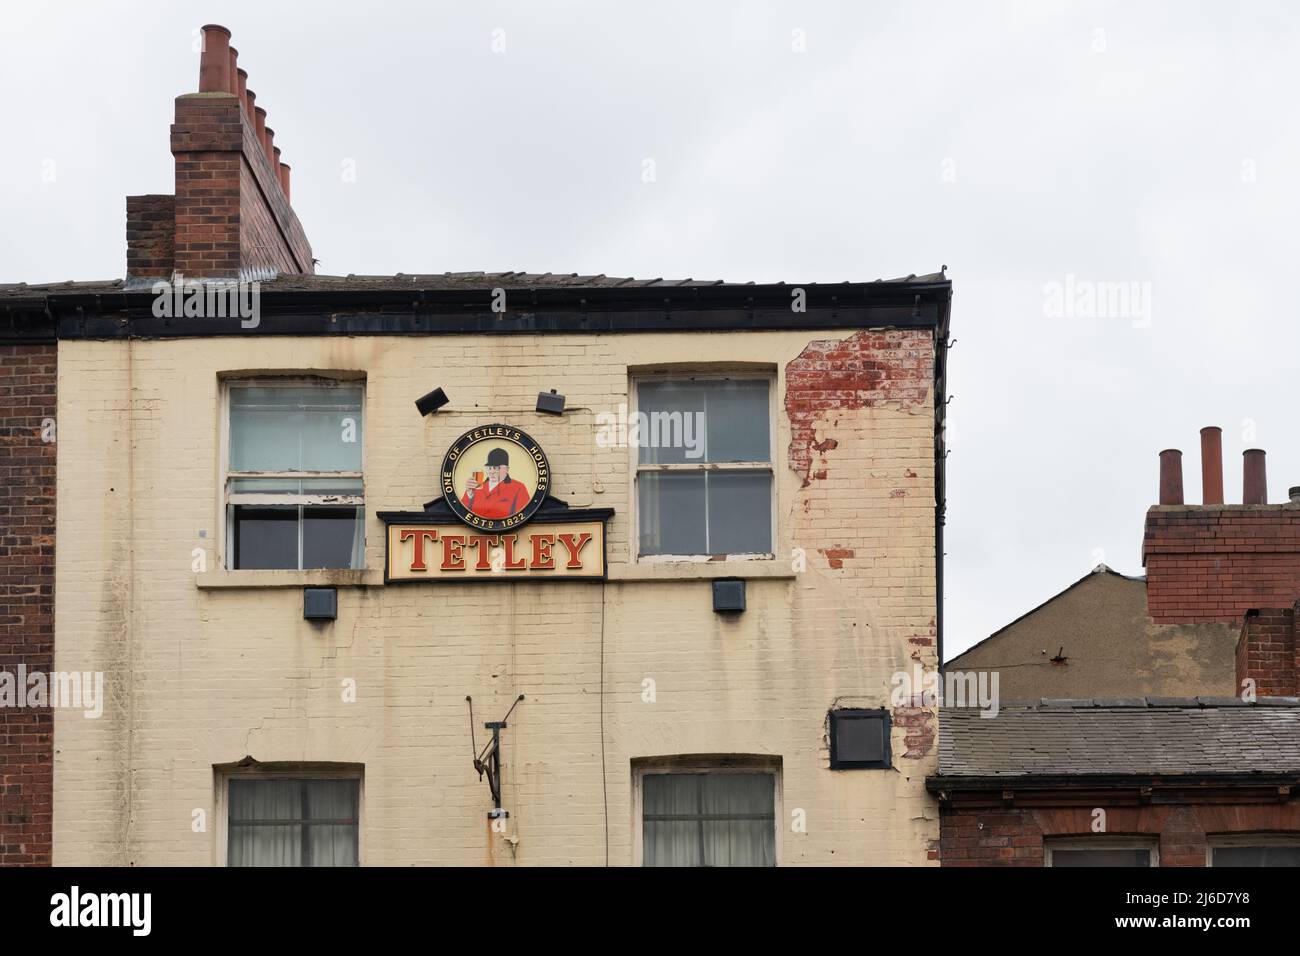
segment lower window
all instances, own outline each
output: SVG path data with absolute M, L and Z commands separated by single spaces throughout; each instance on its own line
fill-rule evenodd
M 1300 838 L 1264 836 L 1213 843 L 1210 848 L 1210 865 L 1216 867 L 1300 867 Z
M 359 862 L 360 779 L 356 778 L 231 778 L 227 781 L 227 865 L 234 867 L 258 866 L 307 867 L 357 866 Z
M 658 771 L 646 770 L 641 774 L 642 862 L 647 867 L 691 867 L 776 866 L 776 802 L 777 774 L 770 772 L 746 772 L 742 770 Z
M 1052 867 L 1152 867 L 1157 865 L 1157 852 L 1154 842 L 1102 840 L 1050 840 L 1045 843 L 1046 865 Z

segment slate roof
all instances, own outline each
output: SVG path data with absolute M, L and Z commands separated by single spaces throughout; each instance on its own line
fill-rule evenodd
M 1100 775 L 1183 776 L 1197 774 L 1300 773 L 1300 697 L 1278 697 L 1247 704 L 1235 698 L 1137 698 L 1129 700 L 1074 700 L 1003 704 L 995 718 L 982 717 L 980 709 L 944 708 L 939 718 L 939 777 L 988 777 L 1022 778 Z
M 403 290 L 450 291 L 499 288 L 520 289 L 602 288 L 607 289 L 748 287 L 762 284 L 714 280 L 617 277 L 602 275 L 507 272 L 453 272 L 421 274 L 369 275 L 284 275 L 261 281 L 262 292 L 392 291 Z M 45 294 L 110 294 L 128 289 L 123 279 L 96 281 L 71 281 L 39 284 L 17 283 L 0 283 L 0 299 Z M 950 281 L 943 270 L 935 273 L 876 280 L 864 283 L 796 283 L 801 287 L 812 286 L 945 283 Z M 137 280 L 129 288 L 150 288 L 154 280 Z M 784 286 L 785 281 L 767 285 Z

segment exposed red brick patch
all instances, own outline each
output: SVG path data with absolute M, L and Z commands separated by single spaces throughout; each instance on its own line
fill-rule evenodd
M 836 569 L 843 568 L 843 560 L 855 557 L 855 551 L 852 549 L 838 548 L 829 548 L 827 549 L 819 549 L 827 559 L 830 567 Z
M 932 333 L 928 330 L 862 330 L 843 340 L 818 340 L 811 343 L 786 366 L 785 410 L 792 429 L 787 462 L 802 477 L 804 486 L 828 476 L 824 461 L 814 467 L 814 457 L 838 448 L 838 440 L 832 436 L 817 437 L 816 430 L 836 411 L 898 403 L 906 407 L 924 402 L 932 389 L 933 369 Z
M 892 725 L 899 727 L 906 728 L 907 732 L 904 737 L 906 751 L 901 755 L 906 759 L 920 759 L 929 755 L 933 748 L 936 736 L 935 721 L 935 712 L 928 708 L 909 706 L 900 706 L 893 709 L 891 715 Z
M 53 670 L 54 626 L 55 442 L 42 440 L 47 419 L 52 424 L 56 413 L 57 346 L 51 345 L 0 345 L 0 500 L 0 659 L 4 670 L 15 673 L 21 664 L 31 672 Z M 0 708 L 0 865 L 50 865 L 52 850 L 52 711 L 47 708 Z

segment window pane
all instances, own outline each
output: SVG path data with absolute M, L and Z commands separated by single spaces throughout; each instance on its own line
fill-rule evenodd
M 1053 867 L 1150 867 L 1150 850 L 1145 848 L 1103 848 L 1089 849 L 1080 848 L 1076 849 L 1053 849 L 1051 858 Z
M 641 463 L 745 462 L 770 460 L 769 381 L 742 379 L 738 380 L 658 381 L 639 383 L 637 391 L 638 404 L 639 458 Z
M 232 867 L 297 867 L 301 865 L 302 828 L 297 825 L 269 826 L 239 826 L 232 823 L 229 827 L 228 854 L 228 865 Z
M 231 506 L 231 512 L 234 529 L 234 569 L 298 569 L 298 508 L 294 506 Z
M 360 566 L 363 532 L 362 509 L 354 507 L 340 508 L 316 507 L 303 507 L 303 569 L 330 568 L 352 568 Z
M 764 472 L 711 472 L 707 474 L 708 496 L 708 551 L 702 553 L 721 554 L 770 553 L 772 549 L 771 538 L 771 474 Z
M 297 820 L 300 816 L 300 798 L 298 781 L 274 779 L 270 780 L 231 780 L 229 784 L 230 822 L 265 820 Z
M 700 383 L 685 381 L 642 382 L 637 388 L 639 460 L 643 463 L 680 463 L 705 461 L 705 395 Z
M 361 409 L 362 386 L 358 385 L 241 386 L 233 384 L 230 389 L 230 470 L 235 471 L 360 471 L 363 423 Z
M 741 380 L 711 383 L 705 397 L 705 416 L 707 439 L 707 460 L 711 462 L 761 462 L 770 460 L 769 385 L 766 380 Z
M 775 867 L 774 834 L 774 821 L 770 818 L 763 820 L 707 821 L 703 825 L 705 865 L 712 867 Z
M 1217 867 L 1257 867 L 1272 866 L 1291 867 L 1300 866 L 1300 844 L 1223 847 L 1215 847 L 1212 852 L 1212 864 Z
M 705 472 L 646 472 L 637 477 L 641 554 L 706 554 Z

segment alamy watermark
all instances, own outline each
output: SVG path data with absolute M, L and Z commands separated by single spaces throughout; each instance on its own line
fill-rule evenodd
M 903 671 L 895 672 L 891 678 L 891 707 L 916 706 L 932 707 L 939 706 L 976 708 L 982 711 L 981 718 L 995 718 L 999 711 L 999 671 L 962 671 L 948 670 L 941 674 L 936 670 L 926 670 L 916 663 L 912 672 Z
M 153 315 L 158 318 L 240 318 L 242 328 L 251 329 L 260 326 L 260 281 L 245 282 L 238 280 L 187 280 L 178 272 L 172 281 L 160 280 L 152 285 L 151 290 L 155 297 L 152 308 Z
M 685 457 L 689 459 L 703 458 L 705 434 L 705 414 L 701 412 L 662 411 L 644 412 L 629 412 L 626 404 L 620 404 L 617 412 L 601 412 L 594 417 L 597 425 L 596 444 L 602 448 L 642 447 L 647 448 L 685 448 Z
M 59 672 L 49 673 L 38 670 L 29 671 L 25 664 L 19 664 L 16 672 L 0 669 L 0 709 L 18 709 L 31 708 L 82 709 L 87 720 L 102 716 L 104 700 L 103 690 L 104 672 Z
M 1077 278 L 1074 274 L 1066 274 L 1063 281 L 1050 281 L 1043 286 L 1044 313 L 1047 318 L 1088 319 L 1128 319 L 1134 328 L 1148 328 L 1151 323 L 1152 299 L 1151 283 L 1147 281 L 1095 281 Z

